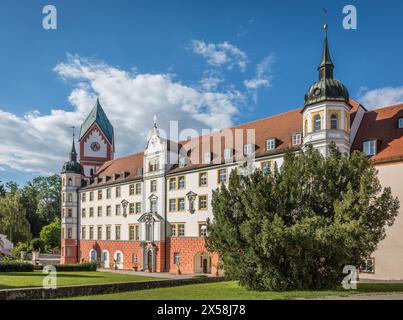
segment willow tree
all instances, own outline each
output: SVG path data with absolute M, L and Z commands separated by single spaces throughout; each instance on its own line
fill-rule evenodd
M 309 148 L 304 152 L 296 154 L 289 150 L 285 154 L 283 165 L 280 169 L 275 168 L 271 174 L 264 176 L 259 170 L 248 176 L 239 176 L 235 170 L 231 173 L 228 186 L 223 186 L 213 194 L 212 204 L 214 215 L 213 223 L 209 224 L 209 236 L 207 243 L 210 250 L 218 252 L 227 275 L 238 280 L 243 287 L 256 290 L 329 289 L 337 286 L 345 276 L 342 271 L 344 266 L 349 265 L 358 266 L 362 260 L 375 251 L 379 242 L 385 238 L 386 227 L 392 225 L 399 209 L 399 201 L 392 196 L 390 188 L 382 188 L 377 177 L 376 170 L 363 153 L 355 152 L 350 156 L 342 155 L 333 144 L 329 157 L 325 159 L 318 151 Z

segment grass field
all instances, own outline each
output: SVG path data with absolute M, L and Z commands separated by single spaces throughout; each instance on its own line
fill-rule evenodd
M 343 289 L 332 291 L 300 291 L 278 292 L 263 292 L 249 291 L 239 286 L 237 282 L 233 281 L 214 283 L 190 285 L 175 287 L 144 290 L 139 291 L 81 297 L 70 298 L 72 299 L 89 300 L 175 300 L 270 300 L 272 299 L 281 300 L 293 298 L 303 298 L 331 296 L 345 296 L 354 294 L 377 293 L 403 292 L 403 283 L 395 284 L 358 284 L 358 290 L 347 291 Z
M 93 284 L 125 282 L 147 281 L 156 280 L 163 280 L 161 278 L 133 275 L 119 274 L 103 272 L 57 272 L 57 286 L 70 285 Z M 40 271 L 36 271 L 32 272 L 20 272 L 0 273 L 0 289 L 6 289 L 26 287 L 36 287 L 41 286 L 45 275 Z

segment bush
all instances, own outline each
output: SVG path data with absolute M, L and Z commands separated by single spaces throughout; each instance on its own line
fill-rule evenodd
M 21 260 L 21 252 L 23 251 L 27 253 L 31 252 L 30 251 L 30 249 L 27 243 L 21 242 L 20 242 L 15 246 L 14 247 L 11 252 L 11 255 L 14 260 Z
M 26 262 L 12 261 L 3 261 L 1 262 L 0 263 L 0 272 L 30 272 L 34 271 L 34 265 L 30 263 Z
M 90 262 L 86 263 L 74 264 L 54 265 L 54 266 L 56 269 L 56 271 L 96 271 L 97 269 L 97 264 L 92 262 Z

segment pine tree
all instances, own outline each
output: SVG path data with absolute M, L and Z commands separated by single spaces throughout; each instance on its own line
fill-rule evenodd
M 337 287 L 345 276 L 342 272 L 344 265 L 358 266 L 362 260 L 375 251 L 379 242 L 385 238 L 386 227 L 392 225 L 399 209 L 399 201 L 393 197 L 390 189 L 381 187 L 374 167 L 363 153 L 355 152 L 350 156 L 342 155 L 333 144 L 331 148 L 330 156 L 326 159 L 316 150 L 311 147 L 304 152 L 296 154 L 290 150 L 286 152 L 281 170 L 275 167 L 271 175 L 265 176 L 258 170 L 248 177 L 238 175 L 236 171 L 231 172 L 228 188 L 224 185 L 214 193 L 212 203 L 215 220 L 209 226 L 208 248 L 219 254 L 227 275 L 239 281 L 241 285 L 249 289 L 261 290 L 326 289 Z

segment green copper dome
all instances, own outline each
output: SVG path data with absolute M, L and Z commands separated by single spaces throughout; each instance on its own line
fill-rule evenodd
M 339 80 L 331 79 L 324 79 L 312 84 L 305 96 L 305 106 L 325 101 L 339 101 L 348 103 L 349 99 L 349 93 L 347 89 Z
M 61 173 L 63 174 L 66 173 L 70 173 L 83 174 L 83 168 L 79 162 L 77 162 L 77 154 L 75 149 L 74 138 L 74 134 L 73 137 L 73 142 L 72 147 L 69 158 L 69 161 L 68 161 L 63 165 Z
M 349 103 L 349 93 L 347 89 L 340 81 L 333 78 L 333 74 L 334 66 L 331 59 L 327 36 L 327 25 L 325 25 L 325 36 L 324 45 L 321 62 L 318 68 L 319 76 L 319 81 L 315 82 L 308 90 L 305 96 L 304 107 L 321 102 L 328 101 L 337 101 Z

